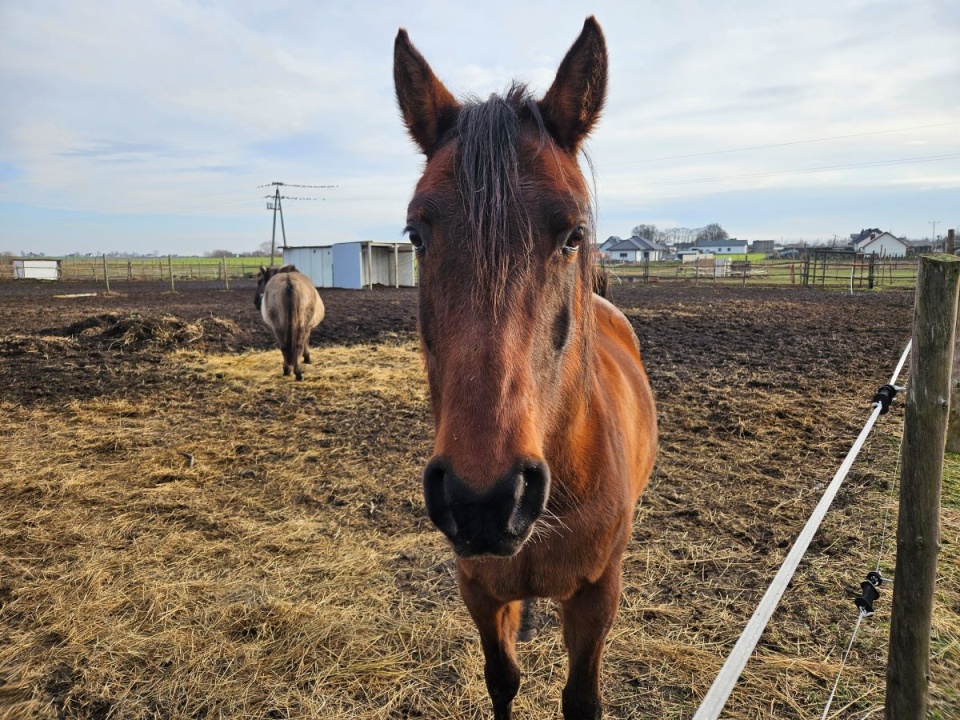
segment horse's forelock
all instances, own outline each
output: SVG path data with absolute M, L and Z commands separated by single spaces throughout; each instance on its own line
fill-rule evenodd
M 493 95 L 486 101 L 474 100 L 466 102 L 460 112 L 454 133 L 458 143 L 454 161 L 456 177 L 465 215 L 466 237 L 478 277 L 485 287 L 476 288 L 491 294 L 496 304 L 502 303 L 506 281 L 514 258 L 528 258 L 532 249 L 532 222 L 521 196 L 520 154 L 522 125 L 531 120 L 542 144 L 550 141 L 535 101 L 524 84 L 514 83 L 504 96 Z M 520 246 L 512 246 L 518 236 Z

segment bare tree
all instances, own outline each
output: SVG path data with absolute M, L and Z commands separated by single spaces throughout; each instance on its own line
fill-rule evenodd
M 696 242 L 705 241 L 728 240 L 730 235 L 717 223 L 712 223 L 698 230 L 696 237 Z
M 655 225 L 649 224 L 640 224 L 631 229 L 632 236 L 643 238 L 652 242 L 656 242 L 660 240 L 662 234 Z
M 664 230 L 661 234 L 663 241 L 669 244 L 689 244 L 693 242 L 697 231 L 686 227 L 677 227 Z

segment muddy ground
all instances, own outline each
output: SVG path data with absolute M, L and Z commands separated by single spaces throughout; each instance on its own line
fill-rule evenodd
M 657 469 L 638 512 L 634 540 L 625 562 L 625 599 L 608 654 L 605 688 L 610 715 L 623 718 L 689 716 L 786 551 L 868 415 L 871 396 L 888 378 L 910 335 L 912 292 L 844 294 L 807 290 L 640 284 L 614 286 L 613 299 L 635 327 L 658 403 L 661 445 Z M 22 418 L 75 403 L 134 402 L 158 396 L 175 397 L 200 418 L 214 403 L 214 378 L 184 367 L 181 351 L 215 359 L 272 350 L 274 341 L 252 307 L 254 286 L 245 280 L 225 291 L 213 284 L 183 283 L 175 294 L 159 283 L 115 284 L 109 297 L 90 284 L 0 283 L 0 352 L 5 408 Z M 836 515 L 815 538 L 802 582 L 808 594 L 791 599 L 778 628 L 760 646 L 768 661 L 733 698 L 734 717 L 804 717 L 819 711 L 853 616 L 851 600 L 864 564 L 882 550 L 881 510 L 889 505 L 898 430 L 892 430 L 868 446 L 836 504 Z M 457 605 L 449 576 L 432 568 L 447 562 L 418 501 L 417 463 L 429 454 L 429 420 L 423 400 L 387 402 L 383 393 L 370 393 L 369 403 L 357 402 L 335 412 L 348 416 L 349 451 L 389 476 L 392 468 L 403 471 L 381 483 L 365 514 L 354 513 L 342 527 L 379 538 L 424 533 L 439 554 L 428 562 L 399 552 L 383 560 L 386 574 L 395 573 L 397 591 L 423 613 L 433 612 L 431 594 L 438 586 Z M 35 665 L 0 654 L 0 712 L 7 696 L 51 717 L 231 717 L 228 699 L 163 701 L 156 693 L 141 700 L 99 686 L 79 668 L 48 660 Z M 320 350 L 376 346 L 412 353 L 416 342 L 416 290 L 378 288 L 372 291 L 323 290 L 327 319 L 313 332 L 311 346 Z M 331 717 L 460 717 L 460 710 L 437 710 L 425 698 L 441 691 L 483 696 L 474 649 L 466 651 L 473 669 L 432 671 L 429 684 L 396 700 L 360 699 Z M 9 564 L 0 589 L 0 636 L 26 643 L 49 628 L 24 610 L 26 579 L 43 571 L 43 556 Z M 842 690 L 848 705 L 841 717 L 866 717 L 876 706 L 883 665 L 882 632 L 877 632 Z M 318 522 L 341 500 L 330 490 L 297 496 L 297 512 Z M 304 410 L 278 400 L 269 413 L 330 418 L 325 398 L 313 397 Z M 328 424 L 298 437 L 304 452 L 337 444 L 337 428 Z M 295 712 L 256 698 L 243 710 L 259 717 L 299 717 Z M 25 537 L 9 516 L 0 552 L 16 558 Z M 275 351 L 277 396 L 295 392 L 280 375 L 280 353 Z M 391 448 L 402 448 L 405 465 L 391 459 Z M 554 696 L 558 679 L 550 679 L 542 696 Z M 412 684 L 423 683 L 415 663 L 409 669 Z M 552 625 L 551 610 L 543 608 L 541 622 Z M 10 442 L 21 442 L 17 430 L 6 430 Z M 561 656 L 549 661 L 562 670 Z
M 148 371 L 169 351 L 194 346 L 212 354 L 269 349 L 275 342 L 251 304 L 255 286 L 250 280 L 233 282 L 228 292 L 217 283 L 184 283 L 175 294 L 163 283 L 113 283 L 111 295 L 91 284 L 0 283 L 0 337 L 8 339 L 0 350 L 11 379 L 8 398 L 28 402 L 42 397 L 63 398 L 93 396 L 106 392 L 126 393 L 131 385 L 155 382 Z M 778 370 L 787 386 L 804 387 L 824 380 L 834 387 L 860 387 L 865 372 L 880 379 L 907 337 L 912 308 L 912 291 L 849 295 L 801 290 L 720 288 L 704 285 L 616 285 L 611 292 L 616 304 L 627 311 L 641 340 L 649 372 L 657 387 L 658 374 L 695 377 L 699 367 Z M 416 290 L 379 288 L 371 292 L 325 289 L 326 320 L 312 332 L 311 347 L 383 342 L 416 337 Z M 9 338 L 47 335 L 81 339 L 77 347 L 66 347 L 58 357 L 31 353 L 25 339 L 10 342 Z M 196 339 L 183 329 L 184 324 L 208 322 Z M 128 373 L 140 377 L 135 383 L 123 379 Z

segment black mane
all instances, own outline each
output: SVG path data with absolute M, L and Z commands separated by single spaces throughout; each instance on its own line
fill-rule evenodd
M 470 249 L 477 265 L 479 277 L 488 279 L 495 302 L 502 301 L 506 278 L 512 269 L 512 259 L 527 258 L 532 250 L 532 222 L 521 195 L 520 154 L 521 130 L 524 124 L 532 125 L 539 134 L 541 144 L 549 143 L 549 137 L 536 102 L 525 85 L 514 82 L 504 96 L 493 95 L 486 101 L 470 100 L 461 108 L 454 133 L 459 143 L 456 159 L 456 177 L 465 212 L 466 236 L 476 245 Z M 520 247 L 511 247 L 511 230 L 520 227 Z

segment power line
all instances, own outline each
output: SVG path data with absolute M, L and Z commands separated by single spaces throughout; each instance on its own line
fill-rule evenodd
M 266 204 L 268 209 L 273 211 L 273 221 L 271 239 L 270 265 L 273 266 L 275 261 L 275 251 L 276 247 L 275 238 L 276 223 L 278 212 L 280 217 L 283 244 L 283 248 L 287 248 L 287 243 L 282 206 L 283 199 L 294 200 L 305 200 L 312 201 L 321 200 L 325 198 L 310 198 L 280 195 L 280 187 L 287 187 L 322 189 L 336 188 L 336 185 L 313 185 L 289 184 L 279 181 L 275 181 L 259 187 L 275 187 L 274 193 L 265 197 L 273 201 Z
M 327 198 L 307 197 L 285 196 L 281 196 L 281 199 L 291 200 L 314 201 L 325 201 Z M 275 198 L 275 195 L 268 195 L 264 198 Z
M 258 188 L 262 188 L 274 186 L 278 186 L 298 188 L 319 189 L 327 189 L 338 188 L 338 185 L 314 185 L 294 184 L 275 181 L 268 184 L 258 186 Z

